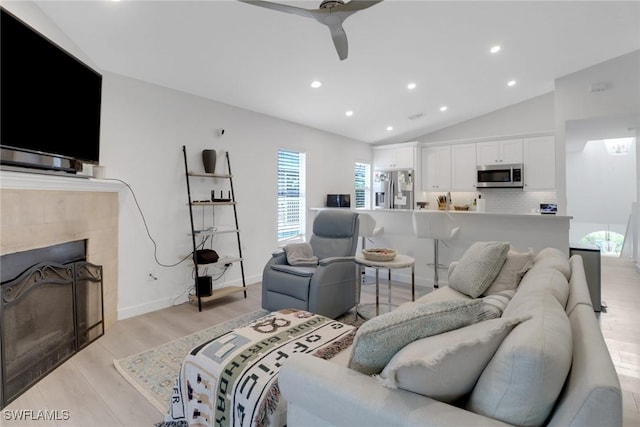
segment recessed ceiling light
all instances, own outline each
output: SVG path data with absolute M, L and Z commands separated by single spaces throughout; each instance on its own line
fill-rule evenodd
M 497 53 L 501 50 L 501 46 L 497 45 L 496 45 L 492 47 L 491 46 L 490 52 L 493 53 Z
M 322 86 L 322 83 L 320 81 L 316 80 L 312 82 L 311 85 L 312 88 L 318 88 Z
M 449 108 L 446 106 L 441 106 L 440 109 L 441 112 L 443 112 L 447 110 Z
M 345 112 L 345 114 L 348 118 L 349 117 L 353 116 L 354 112 L 351 110 L 349 110 Z
M 417 83 L 412 82 L 407 85 L 407 87 L 410 91 L 411 90 L 415 89 L 417 85 L 415 84 Z
M 391 131 L 393 130 L 393 126 L 387 126 L 386 129 L 387 131 Z
M 511 87 L 516 85 L 516 81 L 514 80 L 510 80 L 507 84 L 507 86 Z

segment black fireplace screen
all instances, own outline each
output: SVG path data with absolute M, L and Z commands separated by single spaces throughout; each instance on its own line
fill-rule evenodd
M 0 374 L 1 385 L 0 398 L 1 407 L 5 406 L 74 354 L 104 333 L 102 294 L 102 268 L 81 259 L 64 264 L 49 262 L 40 262 L 27 269 L 16 278 L 0 283 L 0 353 L 2 364 Z M 3 268 L 7 260 L 3 257 Z

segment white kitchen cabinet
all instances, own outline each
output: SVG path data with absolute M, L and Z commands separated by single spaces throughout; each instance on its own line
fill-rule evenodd
M 483 142 L 476 144 L 477 160 L 477 165 L 487 165 L 506 164 L 523 163 L 523 143 L 522 139 L 511 139 L 509 140 L 503 140 Z
M 476 167 L 476 144 L 457 144 L 451 146 L 451 190 L 456 191 L 475 191 L 477 178 Z
M 414 147 L 401 147 L 399 148 L 389 148 L 374 150 L 373 155 L 373 159 L 374 169 L 380 170 L 389 169 L 414 169 Z
M 556 186 L 556 165 L 555 138 L 552 136 L 525 138 L 523 142 L 524 152 L 524 191 L 530 191 L 555 190 Z
M 451 146 L 441 146 L 439 147 L 422 147 L 421 152 L 422 168 L 421 191 L 449 191 L 451 188 Z

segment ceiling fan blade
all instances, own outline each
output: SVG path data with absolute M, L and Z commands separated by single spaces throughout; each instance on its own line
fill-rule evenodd
M 348 55 L 348 43 L 346 34 L 344 30 L 340 24 L 336 26 L 329 26 L 330 31 L 332 39 L 340 60 L 345 60 Z
M 310 18 L 316 18 L 312 12 L 316 12 L 307 9 L 295 7 L 293 6 L 275 3 L 259 0 L 237 0 L 240 2 L 278 11 L 297 15 Z

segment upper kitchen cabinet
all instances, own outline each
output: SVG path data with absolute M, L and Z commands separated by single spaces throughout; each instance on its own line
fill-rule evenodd
M 456 191 L 476 191 L 476 144 L 457 144 L 451 146 L 451 190 Z
M 422 147 L 421 152 L 422 169 L 421 180 L 421 191 L 449 191 L 451 187 L 451 146 L 440 146 L 438 147 Z M 473 169 L 475 172 L 475 165 Z
M 415 146 L 403 146 L 405 147 L 391 148 L 374 148 L 373 153 L 373 159 L 374 169 L 378 170 L 393 169 L 411 169 L 415 168 L 414 155 Z
M 555 190 L 556 186 L 556 165 L 555 138 L 552 136 L 545 136 L 541 137 L 524 138 L 524 190 L 530 191 Z
M 512 139 L 508 140 L 492 141 L 477 143 L 477 165 L 514 164 L 523 163 L 523 143 L 522 139 Z

